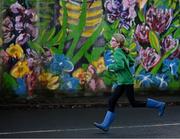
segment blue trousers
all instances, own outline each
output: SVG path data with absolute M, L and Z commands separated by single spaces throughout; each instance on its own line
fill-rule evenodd
M 146 107 L 146 101 L 139 101 L 135 100 L 134 91 L 134 89 L 133 84 L 128 84 L 130 85 L 118 85 L 114 90 L 114 91 L 109 99 L 108 104 L 108 108 L 109 106 L 108 110 L 112 112 L 116 111 L 115 110 L 116 105 L 118 100 L 122 95 L 125 91 L 125 93 L 129 101 L 133 108 L 134 107 Z

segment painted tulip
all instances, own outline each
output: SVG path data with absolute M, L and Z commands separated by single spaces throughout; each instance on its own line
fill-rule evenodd
M 136 28 L 135 32 L 134 36 L 135 34 L 135 38 L 141 45 L 148 44 L 149 44 L 149 36 L 148 38 L 150 29 L 147 25 L 143 24 L 142 25 L 138 24 Z
M 145 71 L 148 71 L 154 67 L 156 66 L 160 59 L 160 57 L 155 51 L 155 49 L 148 47 L 144 50 L 142 47 L 140 50 L 140 57 L 142 66 L 147 70 Z
M 146 21 L 150 28 L 154 30 L 159 33 L 161 33 L 165 31 L 169 26 L 173 18 L 173 11 L 170 9 L 160 9 L 152 7 L 150 7 L 147 12 L 146 15 Z

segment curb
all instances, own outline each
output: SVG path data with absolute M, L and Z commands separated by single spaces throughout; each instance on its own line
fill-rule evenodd
M 81 98 L 62 98 L 59 100 L 47 100 L 44 102 L 43 100 L 43 102 L 39 100 L 24 100 L 20 102 L 19 101 L 13 102 L 1 103 L 0 101 L 0 110 L 16 109 L 52 109 L 71 108 L 94 108 L 107 107 L 108 105 L 108 98 L 110 97 L 83 97 Z M 180 96 L 158 96 L 152 98 L 162 101 L 160 100 L 162 100 L 166 102 L 167 104 L 167 106 L 175 106 L 180 105 Z M 117 107 L 130 107 L 130 105 L 126 97 L 121 97 L 118 102 L 117 105 Z M 146 95 L 142 97 L 138 96 L 137 98 L 136 96 L 136 100 L 141 100 L 143 101 L 147 99 Z

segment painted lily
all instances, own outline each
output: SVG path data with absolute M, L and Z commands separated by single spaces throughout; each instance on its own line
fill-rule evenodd
M 6 50 L 6 51 L 8 54 L 10 56 L 14 58 L 15 58 L 19 59 L 24 57 L 24 53 L 23 50 L 19 44 L 11 44 Z
M 28 62 L 25 60 L 23 61 L 21 61 L 17 62 L 11 70 L 10 72 L 13 77 L 17 78 L 21 78 L 28 74 L 29 72 L 30 74 L 30 70 L 28 66 Z
M 147 70 L 145 71 L 149 71 L 151 68 L 155 67 L 160 60 L 160 56 L 155 52 L 155 49 L 148 47 L 144 50 L 145 49 L 141 48 L 139 53 L 140 54 L 140 58 L 142 66 Z
M 179 40 L 177 39 L 173 39 L 171 35 L 166 36 L 164 39 L 163 39 L 161 44 L 163 51 L 163 53 L 165 53 L 172 49 L 173 48 L 174 48 L 179 44 Z M 175 54 L 177 50 L 176 50 L 173 55 Z
M 143 24 L 142 25 L 138 24 L 136 28 L 135 32 L 134 36 L 135 34 L 135 38 L 141 45 L 148 44 L 149 44 L 149 36 L 148 38 L 150 29 L 147 25 Z
M 152 7 L 149 8 L 146 14 L 146 21 L 150 28 L 156 31 L 156 32 L 161 33 L 165 31 L 169 26 L 170 25 L 173 18 L 173 11 L 170 9 L 159 9 L 152 6 Z

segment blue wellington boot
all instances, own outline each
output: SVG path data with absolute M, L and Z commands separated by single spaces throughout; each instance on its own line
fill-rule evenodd
M 154 108 L 158 109 L 159 113 L 158 114 L 159 116 L 163 116 L 166 105 L 166 103 L 164 102 L 159 101 L 152 99 L 148 98 L 147 100 L 147 104 L 146 104 L 148 108 Z
M 100 129 L 106 132 L 108 131 L 110 126 L 114 119 L 115 115 L 115 113 L 113 112 L 107 111 L 107 112 L 102 123 L 100 124 L 95 122 L 94 125 L 95 126 Z

